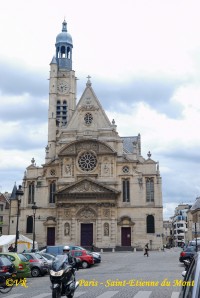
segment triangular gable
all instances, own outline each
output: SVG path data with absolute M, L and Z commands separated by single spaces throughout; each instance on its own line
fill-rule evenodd
M 75 129 L 79 131 L 83 131 L 87 130 L 87 129 L 96 131 L 98 129 L 112 129 L 113 125 L 108 118 L 102 107 L 91 86 L 87 85 L 80 99 L 75 111 L 66 128 L 66 130 L 71 130 Z M 93 118 L 90 125 L 86 125 L 85 121 L 84 120 L 84 116 L 88 113 L 92 114 Z
M 93 180 L 86 178 L 88 179 L 82 179 L 82 180 L 72 184 L 56 192 L 58 193 L 55 194 L 60 195 L 78 193 L 97 193 L 102 194 L 100 193 L 111 194 L 117 194 L 120 192 L 116 190 L 106 186 L 106 187 L 99 183 L 93 181 Z
M 86 149 L 84 150 L 92 150 L 96 152 L 98 155 L 98 153 L 105 154 L 116 154 L 116 151 L 115 151 L 108 145 L 98 140 L 78 140 L 64 146 L 58 154 L 58 156 L 65 155 L 77 154 L 81 151 L 80 150 Z
M 156 162 L 150 158 L 147 159 L 143 162 L 146 164 L 157 164 L 157 162 Z

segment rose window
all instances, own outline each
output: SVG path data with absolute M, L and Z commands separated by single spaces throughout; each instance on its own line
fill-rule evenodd
M 129 173 L 129 167 L 128 166 L 124 166 L 122 170 L 124 173 Z
M 85 153 L 81 154 L 78 160 L 78 164 L 81 169 L 81 170 L 86 171 L 91 171 L 95 168 L 97 163 L 97 159 L 94 153 L 90 152 L 83 152 Z
M 91 113 L 86 113 L 84 119 L 84 120 L 87 126 L 88 125 L 92 123 L 93 117 Z

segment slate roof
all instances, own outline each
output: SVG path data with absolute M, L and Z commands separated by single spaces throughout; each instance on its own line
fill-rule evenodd
M 123 142 L 123 146 L 124 150 L 128 153 L 133 153 L 133 142 L 138 142 L 138 136 L 133 136 L 129 137 L 122 137 Z

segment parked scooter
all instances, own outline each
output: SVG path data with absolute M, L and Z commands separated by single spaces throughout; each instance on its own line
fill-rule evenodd
M 71 298 L 74 296 L 74 293 L 80 282 L 76 282 L 75 275 L 76 268 L 73 268 L 73 266 L 69 264 L 67 255 L 58 255 L 52 264 L 52 268 L 50 271 L 50 279 L 52 284 L 51 288 L 52 290 L 52 298 L 58 298 L 66 295 L 66 297 Z

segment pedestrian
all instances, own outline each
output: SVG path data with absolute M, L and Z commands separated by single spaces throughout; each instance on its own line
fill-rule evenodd
M 13 246 L 11 245 L 13 244 L 11 244 L 8 249 L 9 252 L 14 252 L 15 250 Z
M 149 255 L 148 250 L 149 252 L 148 242 L 145 246 L 144 250 L 145 249 L 144 257 L 146 254 L 148 258 Z
M 94 252 L 94 249 L 95 247 L 93 243 L 91 245 L 91 251 Z

